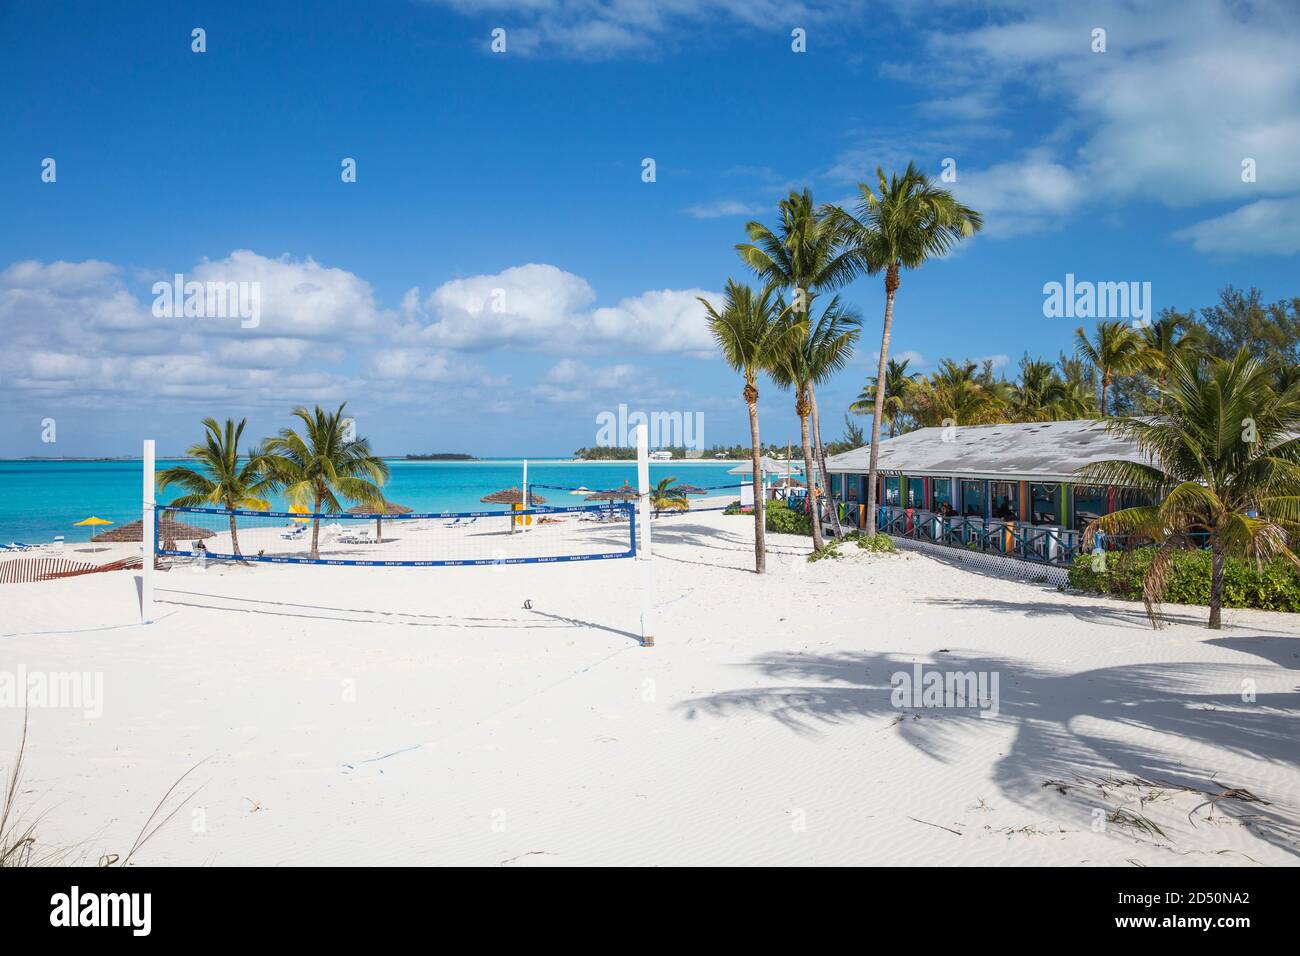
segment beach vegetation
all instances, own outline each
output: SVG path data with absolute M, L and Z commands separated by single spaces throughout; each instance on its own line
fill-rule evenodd
M 1170 363 L 1166 384 L 1162 388 L 1160 414 L 1116 417 L 1107 421 L 1106 429 L 1133 442 L 1147 461 L 1109 460 L 1086 465 L 1076 473 L 1083 483 L 1123 487 L 1151 502 L 1121 509 L 1093 520 L 1084 530 L 1083 547 L 1092 548 L 1100 535 L 1156 547 L 1142 573 L 1142 597 L 1153 625 L 1159 626 L 1159 604 L 1169 592 L 1177 567 L 1199 566 L 1179 553 L 1202 550 L 1209 569 L 1208 603 L 1210 628 L 1220 628 L 1230 558 L 1248 560 L 1258 573 L 1278 559 L 1300 569 L 1300 560 L 1292 550 L 1300 523 L 1300 383 L 1277 391 L 1274 369 L 1242 349 L 1228 360 L 1206 355 L 1176 356 Z
M 780 355 L 788 346 L 784 339 L 792 333 L 780 322 L 780 311 L 772 286 L 756 292 L 748 286 L 728 278 L 724 303 L 720 311 L 703 299 L 709 331 L 728 366 L 741 375 L 744 383 L 741 396 L 747 407 L 751 438 L 750 453 L 753 474 L 755 541 L 755 570 L 759 575 L 765 572 L 764 508 L 760 459 L 761 442 L 758 409 L 758 376 L 774 366 Z
M 317 406 L 310 411 L 304 407 L 295 408 L 291 414 L 301 422 L 301 430 L 285 426 L 276 437 L 265 440 L 259 455 L 276 485 L 294 505 L 307 506 L 313 514 L 310 559 L 319 559 L 320 513 L 341 513 L 343 509 L 342 500 L 373 507 L 380 513 L 386 508 L 381 486 L 389 476 L 388 464 L 372 453 L 368 440 L 350 435 L 347 421 L 344 417 L 345 403 L 332 412 Z
M 274 482 L 260 453 L 253 450 L 240 457 L 239 444 L 246 426 L 246 418 L 236 423 L 230 418 L 222 425 L 209 416 L 202 423 L 206 431 L 205 439 L 187 449 L 186 456 L 194 461 L 198 467 L 178 465 L 164 469 L 157 475 L 157 487 L 161 490 L 176 485 L 188 493 L 172 500 L 169 505 L 183 507 L 217 507 L 231 512 L 228 516 L 233 555 L 241 558 L 235 510 L 265 511 L 270 509 L 270 503 L 266 496 L 273 490 Z

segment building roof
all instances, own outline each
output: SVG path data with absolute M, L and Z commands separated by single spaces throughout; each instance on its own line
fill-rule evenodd
M 779 461 L 767 456 L 760 456 L 760 466 L 763 473 L 783 476 L 789 473 L 802 473 L 804 463 L 792 461 Z M 753 474 L 754 470 L 751 459 L 728 470 L 728 474 Z
M 1122 459 L 1143 462 L 1147 460 L 1131 441 L 1110 434 L 1100 421 L 1082 420 L 970 426 L 922 428 L 879 443 L 878 472 L 890 474 L 1053 481 L 1073 481 L 1076 470 L 1085 464 L 1108 459 Z M 828 471 L 835 473 L 868 473 L 870 446 L 866 446 L 828 458 Z

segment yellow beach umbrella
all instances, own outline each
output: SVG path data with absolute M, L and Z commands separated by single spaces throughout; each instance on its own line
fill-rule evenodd
M 92 516 L 75 523 L 74 526 L 103 526 L 113 524 L 112 521 L 100 518 L 96 516 Z
M 305 514 L 309 513 L 307 509 L 304 505 L 294 504 L 289 507 L 289 513 L 300 514 Z M 293 518 L 289 521 L 299 523 L 307 523 L 311 520 L 307 518 Z

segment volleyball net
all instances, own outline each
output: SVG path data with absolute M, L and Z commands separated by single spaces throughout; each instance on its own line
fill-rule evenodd
M 270 563 L 408 567 L 475 566 L 598 560 L 636 557 L 636 515 L 634 503 L 609 502 L 577 506 L 506 511 L 392 514 L 315 513 L 156 506 L 155 551 L 159 556 Z
M 742 482 L 738 480 L 723 484 L 697 486 L 684 484 L 667 486 L 664 490 L 652 485 L 649 497 L 652 514 L 658 518 L 701 512 L 720 511 L 738 507 L 743 499 L 746 506 L 752 504 L 752 486 L 748 480 Z M 593 495 L 597 497 L 611 495 L 621 495 L 624 500 L 636 502 L 636 495 L 633 491 L 621 489 L 611 492 L 591 492 L 588 488 L 529 482 L 529 489 L 543 489 L 575 495 Z

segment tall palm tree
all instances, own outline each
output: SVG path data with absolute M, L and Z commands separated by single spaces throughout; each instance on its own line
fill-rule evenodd
M 931 258 L 942 256 L 959 241 L 975 234 L 982 226 L 982 214 L 958 202 L 951 192 L 936 186 L 910 162 L 902 175 L 894 174 L 887 178 L 882 168 L 877 168 L 878 190 L 861 183 L 857 217 L 839 209 L 831 210 L 831 221 L 847 247 L 854 272 L 884 273 L 886 298 L 877 380 L 886 378 L 895 296 L 900 284 L 902 270 L 918 268 Z M 877 465 L 885 392 L 877 389 L 873 418 L 868 480 L 868 513 L 874 526 L 877 497 Z
M 783 308 L 783 320 L 787 333 L 784 339 L 785 348 L 770 370 L 773 380 L 782 387 L 791 388 L 795 396 L 795 411 L 800 420 L 802 445 L 814 550 L 823 546 L 818 499 L 818 481 L 814 470 L 810 437 L 810 421 L 813 410 L 809 394 L 814 383 L 822 381 L 841 368 L 850 355 L 859 332 L 860 322 L 852 311 L 843 306 L 836 295 L 813 323 L 797 318 L 799 314 Z M 820 481 L 827 481 L 824 461 Z
M 779 321 L 779 307 L 773 299 L 773 289 L 769 286 L 757 295 L 747 286 L 728 279 L 724 304 L 721 313 L 702 297 L 710 332 L 724 359 L 731 368 L 742 375 L 745 383 L 742 396 L 748 408 L 751 437 L 750 445 L 753 469 L 755 536 L 755 569 L 758 574 L 765 573 L 765 524 L 762 488 L 760 428 L 757 407 L 759 392 L 757 386 L 758 375 L 774 366 L 785 347 L 782 338 L 791 335 L 788 327 Z
M 833 298 L 816 323 L 812 326 L 808 336 L 808 356 L 810 412 L 818 470 L 828 496 L 830 479 L 825 447 L 821 437 L 819 416 L 814 387 L 825 383 L 844 368 L 851 357 L 860 334 L 861 320 L 854 310 L 841 305 L 838 296 Z M 831 502 L 831 519 L 837 537 L 843 534 L 838 508 Z
M 1140 370 L 1146 361 L 1142 339 L 1128 323 L 1119 320 L 1098 321 L 1093 339 L 1089 340 L 1083 328 L 1076 329 L 1076 355 L 1091 364 L 1100 375 L 1100 415 L 1106 418 L 1108 391 L 1116 375 L 1126 374 Z
M 184 465 L 173 466 L 158 473 L 157 484 L 160 490 L 174 484 L 189 492 L 171 501 L 171 505 L 181 507 L 217 506 L 231 512 L 228 517 L 234 557 L 242 557 L 238 543 L 235 510 L 269 510 L 270 502 L 262 496 L 273 489 L 274 483 L 266 471 L 265 463 L 257 453 L 250 452 L 241 462 L 238 448 L 247 420 L 242 418 L 237 424 L 229 418 L 222 427 L 214 418 L 208 417 L 201 422 L 206 430 L 205 440 L 188 448 L 185 455 L 202 465 L 203 471 Z
M 1279 393 L 1274 389 L 1272 370 L 1242 349 L 1232 360 L 1177 355 L 1170 364 L 1167 384 L 1161 387 L 1163 411 L 1155 416 L 1114 418 L 1106 424 L 1111 432 L 1133 440 L 1151 463 L 1111 460 L 1087 465 L 1078 472 L 1082 483 L 1128 487 L 1150 495 L 1158 504 L 1128 508 L 1095 519 L 1085 528 L 1084 545 L 1090 547 L 1098 532 L 1147 538 L 1160 545 L 1142 581 L 1144 602 L 1153 624 L 1159 626 L 1158 608 L 1176 550 L 1197 546 L 1193 534 L 1206 536 L 1211 554 L 1209 629 L 1220 629 L 1225 559 L 1237 555 L 1260 563 L 1281 556 L 1300 568 L 1300 561 L 1288 545 L 1300 531 L 1300 406 L 1300 385 Z
M 375 507 L 376 512 L 384 510 L 385 503 L 380 485 L 389 477 L 389 468 L 382 459 L 372 455 L 368 440 L 346 437 L 346 421 L 343 416 L 346 403 L 331 413 L 318 406 L 310 412 L 304 407 L 295 408 L 291 414 L 303 423 L 302 434 L 289 427 L 281 429 L 278 437 L 267 439 L 263 447 L 262 457 L 271 474 L 293 504 L 310 506 L 314 514 L 310 558 L 319 559 L 319 513 L 341 513 L 340 496 L 349 501 Z
M 911 360 L 906 359 L 899 361 L 892 358 L 888 360 L 885 378 L 885 397 L 882 407 L 883 421 L 889 424 L 889 438 L 895 437 L 897 429 L 898 420 L 906 411 L 906 388 L 919 374 L 906 372 Z M 850 406 L 851 411 L 858 414 L 871 414 L 875 407 L 875 393 L 878 386 L 878 376 L 872 376 L 857 398 Z
M 745 225 L 750 242 L 736 245 L 737 253 L 762 279 L 786 292 L 794 318 L 812 329 L 809 319 L 812 300 L 820 293 L 836 288 L 853 277 L 854 258 L 843 248 L 835 219 L 826 208 L 818 209 L 807 188 L 801 191 L 793 191 L 778 203 L 779 222 L 775 231 L 754 220 Z M 817 382 L 811 382 L 806 389 L 806 398 L 810 411 L 813 451 L 821 467 L 825 468 L 825 452 L 820 431 L 820 422 L 815 389 Z

